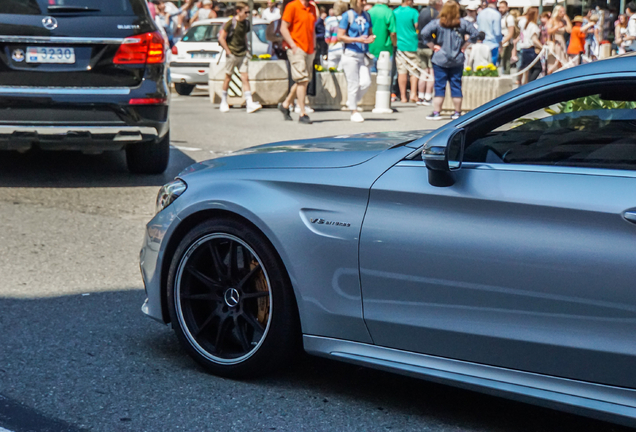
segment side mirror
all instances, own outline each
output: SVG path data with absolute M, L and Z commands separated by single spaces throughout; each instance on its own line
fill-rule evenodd
M 434 186 L 443 187 L 452 186 L 455 181 L 452 171 L 460 170 L 463 157 L 464 147 L 465 133 L 463 129 L 449 128 L 442 131 L 433 137 L 426 143 L 422 152 L 422 158 L 425 162 L 428 170 L 429 183 Z

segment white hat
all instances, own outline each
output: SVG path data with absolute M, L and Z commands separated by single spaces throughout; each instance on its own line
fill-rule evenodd
M 481 5 L 481 2 L 478 0 L 471 0 L 473 1 L 469 1 L 467 7 L 466 5 L 466 10 L 469 10 L 474 11 L 478 10 Z
M 376 3 L 388 5 L 390 1 L 391 0 L 377 0 Z
M 203 3 L 201 4 L 205 5 L 209 5 L 213 3 L 213 1 L 211 0 L 203 0 Z

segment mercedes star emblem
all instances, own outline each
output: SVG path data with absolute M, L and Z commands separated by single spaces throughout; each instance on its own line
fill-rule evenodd
M 56 19 L 50 16 L 48 16 L 43 18 L 42 22 L 44 27 L 49 30 L 53 30 L 57 28 L 58 27 L 58 23 Z
M 234 307 L 238 305 L 239 301 L 239 293 L 236 289 L 232 288 L 230 288 L 225 292 L 224 297 L 226 304 L 230 307 Z

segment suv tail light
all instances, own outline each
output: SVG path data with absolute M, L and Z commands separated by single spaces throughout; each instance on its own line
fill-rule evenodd
M 176 44 L 172 47 L 171 51 L 173 55 L 178 55 L 178 49 Z
M 126 38 L 118 50 L 113 61 L 116 64 L 158 64 L 165 62 L 164 44 L 164 40 L 160 32 L 151 32 Z

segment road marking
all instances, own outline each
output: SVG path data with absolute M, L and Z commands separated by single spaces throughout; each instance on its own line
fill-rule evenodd
M 179 146 L 171 145 L 171 148 L 176 149 L 183 151 L 199 151 L 203 150 L 201 148 L 187 147 L 183 146 Z

